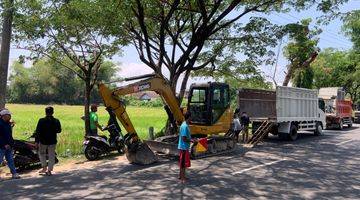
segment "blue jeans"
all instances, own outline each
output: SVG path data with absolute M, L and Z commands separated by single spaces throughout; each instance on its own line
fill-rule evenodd
M 12 151 L 12 149 L 0 149 L 0 163 L 4 162 L 3 161 L 4 156 L 5 156 L 7 163 L 8 166 L 12 174 L 16 174 L 16 169 L 14 163 Z

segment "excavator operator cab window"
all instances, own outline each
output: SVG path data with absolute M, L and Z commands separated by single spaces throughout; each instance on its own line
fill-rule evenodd
M 188 109 L 191 113 L 191 122 L 194 124 L 198 124 L 211 125 L 217 122 L 229 106 L 230 101 L 229 100 L 229 90 L 228 85 L 222 84 L 215 84 L 213 83 L 208 86 L 199 87 L 195 87 L 191 89 L 188 104 Z
M 226 110 L 229 105 L 229 89 L 227 85 L 216 85 L 212 87 L 211 88 L 211 102 L 210 106 L 211 114 L 211 124 L 213 124 L 217 122 Z
M 207 116 L 208 110 L 207 102 L 208 98 L 207 97 L 208 93 L 207 88 L 193 88 L 191 92 L 189 103 L 189 110 L 191 113 L 191 122 L 197 124 L 207 124 L 208 122 Z

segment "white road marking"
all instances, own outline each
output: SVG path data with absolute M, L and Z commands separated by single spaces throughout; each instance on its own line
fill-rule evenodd
M 349 142 L 353 141 L 353 139 L 349 139 L 351 140 L 347 140 L 336 144 L 334 145 L 340 146 L 338 145 L 342 145 Z
M 286 160 L 288 159 L 280 159 L 282 160 L 278 160 L 267 163 L 262 164 L 255 166 L 245 169 L 242 170 L 237 172 L 233 172 L 232 175 L 235 175 L 244 173 L 251 170 L 267 166 L 275 164 L 279 162 L 281 162 Z

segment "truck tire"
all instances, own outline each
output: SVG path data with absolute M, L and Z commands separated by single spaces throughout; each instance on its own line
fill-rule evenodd
M 290 133 L 289 133 L 288 137 L 291 141 L 295 141 L 297 139 L 298 135 L 297 127 L 295 125 L 291 125 L 290 129 Z
M 353 124 L 353 121 L 351 119 L 349 125 L 348 123 L 348 128 L 351 128 Z
M 314 134 L 315 136 L 319 136 L 323 135 L 323 131 L 322 126 L 318 121 L 315 126 Z
M 342 119 L 338 125 L 338 129 L 341 130 L 343 129 L 343 122 Z

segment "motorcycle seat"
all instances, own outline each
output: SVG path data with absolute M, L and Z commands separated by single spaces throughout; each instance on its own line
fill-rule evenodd
M 99 137 L 104 138 L 106 140 L 107 140 L 107 136 L 103 135 L 99 135 Z

